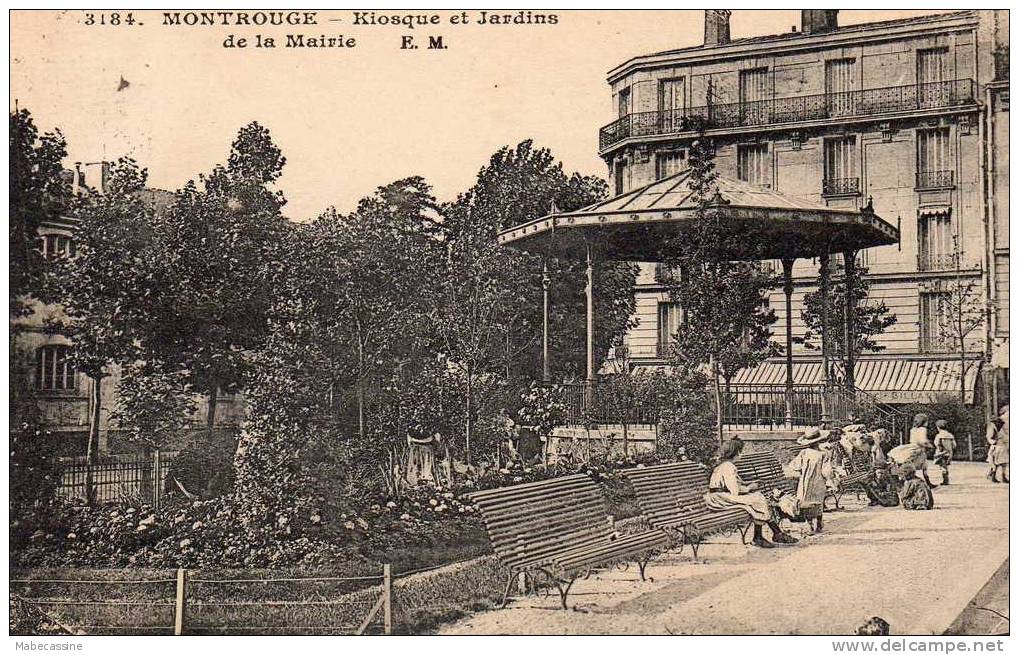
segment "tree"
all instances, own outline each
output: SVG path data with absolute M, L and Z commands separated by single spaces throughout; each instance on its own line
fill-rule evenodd
M 434 272 L 441 247 L 436 234 L 437 205 L 426 180 L 413 176 L 378 188 L 374 194 L 360 201 L 355 212 L 348 216 L 338 216 L 333 209 L 318 220 L 314 231 L 323 246 L 332 250 L 327 267 L 333 279 L 327 282 L 333 289 L 325 289 L 332 312 L 341 322 L 339 336 L 343 337 L 336 359 L 346 370 L 338 370 L 334 381 L 341 383 L 350 380 L 355 391 L 357 412 L 357 434 L 363 438 L 367 430 L 366 393 L 370 385 L 388 377 L 401 362 L 417 359 L 425 352 L 431 329 L 427 322 L 426 286 L 436 282 Z
M 40 135 L 28 110 L 20 109 L 9 114 L 9 312 L 12 320 L 29 312 L 24 297 L 30 295 L 38 295 L 43 285 L 44 261 L 38 246 L 40 224 L 57 218 L 68 209 L 71 197 L 71 185 L 62 166 L 62 161 L 66 156 L 66 143 L 59 130 Z
M 278 249 L 291 225 L 280 214 L 286 198 L 271 187 L 281 175 L 285 159 L 266 128 L 254 122 L 239 130 L 225 166 L 219 166 L 177 192 L 171 205 L 156 215 L 155 227 L 156 257 L 161 262 L 159 288 L 154 294 L 151 311 L 137 330 L 145 361 L 158 362 L 167 368 L 164 372 L 187 371 L 191 387 L 208 397 L 207 428 L 210 435 L 214 426 L 219 393 L 240 390 L 253 353 L 262 347 L 266 333 L 266 318 L 274 284 L 288 272 Z
M 886 349 L 875 338 L 897 323 L 897 318 L 882 301 L 873 301 L 869 298 L 870 286 L 867 268 L 857 264 L 852 294 L 855 307 L 854 334 L 854 359 L 865 353 L 877 353 Z M 842 370 L 846 369 L 845 324 L 847 297 L 847 289 L 844 265 L 837 260 L 829 286 L 828 332 L 829 336 L 828 353 L 833 361 L 839 364 Z M 821 331 L 823 319 L 822 297 L 819 290 L 805 294 L 801 316 L 806 328 L 802 337 L 795 340 L 809 350 L 821 350 Z
M 74 232 L 75 255 L 56 260 L 50 287 L 62 310 L 50 327 L 66 336 L 74 343 L 73 356 L 76 368 L 92 380 L 87 458 L 91 462 L 97 458 L 102 381 L 110 374 L 111 365 L 130 361 L 134 356 L 134 326 L 145 320 L 149 307 L 147 299 L 159 290 L 150 250 L 149 228 L 153 215 L 152 204 L 142 195 L 148 172 L 131 159 L 122 157 L 111 166 L 105 190 L 89 189 L 80 194 L 74 205 L 76 221 Z
M 162 449 L 176 442 L 177 438 L 190 424 L 196 405 L 186 375 L 181 372 L 162 373 L 163 367 L 140 361 L 123 366 L 117 385 L 116 401 L 110 416 L 110 422 L 127 431 L 128 438 L 146 449 Z
M 951 344 L 954 351 L 958 353 L 960 365 L 959 380 L 960 403 L 965 403 L 965 381 L 970 368 L 979 365 L 980 359 L 967 360 L 967 341 L 972 333 L 983 325 L 989 309 L 983 300 L 983 294 L 980 277 L 966 277 L 962 275 L 962 255 L 958 235 L 953 235 L 952 261 L 955 275 L 942 281 L 940 289 L 941 296 L 936 328 L 941 338 Z
M 710 369 L 716 405 L 717 437 L 721 440 L 723 423 L 720 380 L 723 375 L 728 381 L 741 368 L 755 365 L 776 352 L 777 347 L 770 341 L 770 327 L 775 321 L 774 312 L 763 303 L 767 293 L 776 286 L 775 278 L 755 262 L 729 261 L 734 239 L 753 241 L 757 237 L 744 233 L 737 235 L 723 223 L 717 191 L 713 144 L 702 136 L 692 143 L 689 159 L 691 192 L 696 205 L 696 229 L 685 233 L 668 251 L 677 253 L 664 270 L 662 280 L 672 299 L 680 304 L 684 315 L 674 341 L 673 362 L 680 370 L 692 371 L 706 365 Z

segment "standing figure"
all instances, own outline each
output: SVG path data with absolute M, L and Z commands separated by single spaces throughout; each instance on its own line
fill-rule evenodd
M 781 497 L 779 505 L 789 515 L 790 520 L 806 520 L 813 531 L 818 533 L 823 530 L 823 512 L 824 500 L 827 493 L 827 480 L 831 478 L 832 472 L 829 457 L 819 449 L 819 444 L 829 438 L 817 428 L 813 428 L 799 437 L 796 442 L 802 448 L 789 463 L 788 470 L 796 475 L 798 482 L 792 513 L 783 506 Z
M 956 446 L 956 440 L 955 435 L 947 430 L 947 423 L 944 419 L 940 419 L 935 422 L 937 431 L 934 437 L 934 444 L 935 448 L 934 461 L 942 470 L 942 485 L 949 485 L 949 467 L 951 464 Z
M 1008 420 L 1009 408 L 1006 404 L 1001 410 L 999 417 L 989 422 L 986 437 L 989 447 L 987 462 L 991 465 L 987 477 L 993 482 L 1009 483 L 1009 429 Z
M 798 540 L 782 531 L 767 498 L 758 491 L 758 485 L 755 481 L 747 484 L 740 478 L 734 461 L 742 451 L 744 442 L 738 438 L 734 438 L 722 444 L 718 456 L 719 462 L 711 473 L 709 480 L 709 490 L 704 496 L 706 506 L 712 511 L 722 511 L 735 507 L 741 507 L 748 511 L 754 523 L 753 545 L 763 548 L 773 548 L 775 543 L 784 544 L 794 543 Z M 772 542 L 763 538 L 762 527 L 765 523 L 770 526 L 772 534 Z
M 407 483 L 411 486 L 415 486 L 421 482 L 434 482 L 436 478 L 435 471 L 435 456 L 434 451 L 438 435 L 419 437 L 408 435 L 407 439 L 408 449 L 406 473 Z
M 928 432 L 928 425 L 929 419 L 926 413 L 918 413 L 914 416 L 909 435 L 909 444 L 922 446 L 925 450 L 928 458 L 932 456 L 934 451 L 934 447 L 930 440 Z

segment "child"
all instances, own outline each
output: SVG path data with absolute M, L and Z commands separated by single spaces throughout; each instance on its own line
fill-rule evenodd
M 952 461 L 954 451 L 956 447 L 956 440 L 954 434 L 946 430 L 947 424 L 946 420 L 940 419 L 935 422 L 937 430 L 934 439 L 935 450 L 934 459 L 935 463 L 941 467 L 943 473 L 942 480 L 943 485 L 949 484 L 949 467 Z
M 832 475 L 830 463 L 827 456 L 819 449 L 819 445 L 829 438 L 815 427 L 797 439 L 797 445 L 803 447 L 788 465 L 789 472 L 799 480 L 795 496 L 784 495 L 779 498 L 779 507 L 782 513 L 793 521 L 807 521 L 813 533 L 820 533 L 823 529 L 823 505 L 827 490 L 827 481 Z
M 902 486 L 900 493 L 900 503 L 905 510 L 933 510 L 933 495 L 930 487 L 925 480 L 916 477 L 916 470 L 910 466 L 906 465 L 899 468 L 899 475 Z

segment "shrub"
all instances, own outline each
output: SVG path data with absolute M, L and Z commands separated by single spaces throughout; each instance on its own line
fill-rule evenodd
M 52 501 L 61 479 L 61 466 L 57 454 L 60 450 L 59 439 L 42 425 L 37 405 L 29 399 L 14 398 L 11 404 L 11 416 L 9 474 L 9 507 L 12 520 L 40 504 L 45 505 Z
M 233 490 L 235 476 L 233 462 L 237 447 L 237 435 L 233 432 L 216 431 L 211 435 L 205 431 L 191 434 L 186 445 L 171 462 L 165 490 L 170 496 L 183 495 L 176 483 L 178 482 L 192 495 L 201 499 L 208 499 L 223 495 Z

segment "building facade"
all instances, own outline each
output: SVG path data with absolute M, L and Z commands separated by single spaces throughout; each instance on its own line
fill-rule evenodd
M 927 402 L 944 393 L 957 393 L 964 379 L 968 403 L 980 394 L 978 370 L 997 371 L 998 380 L 1008 380 L 1008 11 L 971 11 L 840 27 L 837 10 L 803 10 L 802 29 L 779 35 L 731 40 L 728 10 L 706 10 L 704 45 L 636 57 L 611 70 L 608 79 L 619 118 L 601 129 L 598 143 L 615 193 L 627 193 L 685 168 L 688 149 L 699 128 L 715 143 L 715 167 L 721 175 L 835 207 L 859 208 L 871 201 L 877 214 L 900 229 L 900 244 L 861 251 L 857 264 L 867 269 L 871 302 L 884 302 L 898 321 L 876 339 L 882 351 L 861 356 L 856 375 L 858 387 L 889 403 Z M 643 265 L 637 288 L 637 327 L 626 334 L 623 351 L 631 366 L 660 365 L 682 314 L 657 283 L 653 265 Z M 971 304 L 987 314 L 982 325 L 965 336 L 965 353 L 941 326 L 952 290 L 972 287 Z M 794 267 L 795 289 L 792 316 L 786 316 L 780 288 L 769 301 L 777 315 L 776 334 L 784 334 L 786 321 L 792 321 L 794 337 L 806 331 L 801 316 L 804 295 L 816 289 L 817 263 L 800 260 Z M 796 383 L 820 382 L 817 350 L 796 349 Z M 771 362 L 739 374 L 739 383 L 775 383 L 784 379 L 781 362 Z
M 95 413 L 94 389 L 95 381 L 76 370 L 73 360 L 73 343 L 65 336 L 49 327 L 61 317 L 62 307 L 29 298 L 30 314 L 16 320 L 17 335 L 11 353 L 22 388 L 29 391 L 37 402 L 45 427 L 60 436 L 60 455 L 76 456 L 85 455 L 89 427 Z M 99 453 L 106 454 L 133 450 L 135 446 L 117 438 L 118 428 L 110 419 L 111 410 L 115 407 L 119 369 L 114 365 L 100 383 L 99 396 Z M 75 219 L 70 215 L 40 225 L 38 246 L 45 258 L 75 255 Z M 104 190 L 109 169 L 108 162 L 75 164 L 75 170 L 64 171 L 75 192 L 85 187 Z M 217 405 L 216 427 L 233 429 L 240 425 L 245 409 L 243 399 L 240 395 L 221 396 Z M 205 427 L 206 404 L 204 398 L 196 398 L 197 405 L 193 423 L 195 430 Z M 149 190 L 153 202 L 165 201 L 170 194 L 164 191 Z

